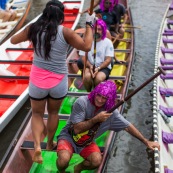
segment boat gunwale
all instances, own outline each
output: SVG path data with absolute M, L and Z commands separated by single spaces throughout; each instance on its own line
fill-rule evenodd
M 152 89 L 154 94 L 153 95 L 153 126 L 154 132 L 153 130 L 154 136 L 154 140 L 155 142 L 159 142 L 159 128 L 160 124 L 159 126 L 158 116 L 158 106 L 157 102 L 158 98 L 158 89 L 157 91 L 159 80 L 160 79 L 156 78 L 153 83 L 153 89 Z M 161 44 L 162 40 L 162 34 L 164 30 L 165 24 L 165 23 L 169 17 L 167 17 L 167 15 L 169 11 L 170 4 L 168 4 L 161 22 L 159 31 L 157 41 L 155 56 L 155 62 L 154 73 L 155 75 L 158 71 L 158 63 L 160 59 L 159 54 Z M 156 148 L 154 151 L 154 157 L 155 171 L 156 173 L 160 173 L 161 171 L 160 162 L 161 156 L 160 158 L 159 150 Z

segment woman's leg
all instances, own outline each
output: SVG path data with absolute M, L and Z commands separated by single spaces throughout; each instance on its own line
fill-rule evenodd
M 57 129 L 59 120 L 58 113 L 62 100 L 61 98 L 61 100 L 57 100 L 49 98 L 47 104 L 48 115 L 47 128 L 47 133 L 48 137 L 47 148 L 45 149 L 50 150 L 52 150 L 53 146 L 54 148 L 53 140 L 55 133 Z
M 37 101 L 32 99 L 29 100 L 31 100 L 32 114 L 31 124 L 32 132 L 34 140 L 34 144 L 35 152 L 33 157 L 33 161 L 38 163 L 42 163 L 41 150 L 40 141 L 41 143 L 41 136 L 44 130 L 44 125 L 43 118 L 45 107 L 46 102 L 45 98 L 44 100 Z

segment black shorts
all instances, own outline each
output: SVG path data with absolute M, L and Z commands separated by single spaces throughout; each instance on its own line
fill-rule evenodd
M 106 77 L 106 81 L 108 79 L 111 71 L 112 70 L 108 68 L 104 68 L 100 70 L 98 71 L 100 71 L 104 73 L 105 73 Z

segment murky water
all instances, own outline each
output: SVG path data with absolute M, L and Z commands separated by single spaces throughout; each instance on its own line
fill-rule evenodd
M 171 0 L 129 0 L 129 5 L 131 9 L 133 18 L 134 26 L 140 26 L 142 29 L 135 29 L 135 51 L 136 53 L 132 71 L 132 76 L 129 88 L 129 92 L 132 91 L 153 75 L 154 68 L 154 64 L 155 52 L 158 34 L 161 22 L 166 9 Z M 111 158 L 109 159 L 107 168 L 105 172 L 108 173 L 154 173 L 154 166 L 153 153 L 147 150 L 144 144 L 132 137 L 127 133 L 122 131 L 118 135 L 115 142 L 114 147 L 111 153 Z M 134 96 L 130 101 L 126 103 L 125 107 L 124 116 L 140 130 L 145 137 L 152 140 L 153 131 L 152 126 L 152 95 L 150 91 L 153 83 L 152 82 Z M 48 0 L 33 0 L 33 4 L 27 19 L 26 23 L 30 21 L 42 11 L 47 1 Z M 12 122 L 14 125 L 16 122 L 16 127 L 13 127 L 13 131 L 10 127 L 8 131 L 9 133 L 11 129 L 11 136 L 15 135 L 14 131 L 16 130 L 20 123 L 23 118 L 20 113 Z M 9 144 L 10 139 L 4 139 L 4 143 L 0 145 L 0 152 L 2 155 Z M 85 0 L 85 7 L 86 9 L 90 2 L 91 1 Z M 2 134 L 4 135 L 0 134 L 0 138 L 5 136 L 4 134 L 10 134 L 5 132 Z M 82 26 L 85 20 L 81 20 L 80 25 Z

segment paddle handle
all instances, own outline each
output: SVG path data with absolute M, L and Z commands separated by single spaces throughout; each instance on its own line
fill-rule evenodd
M 166 74 L 164 70 L 160 67 L 158 67 L 159 71 L 145 82 L 132 92 L 127 96 L 126 96 L 124 100 L 122 100 L 119 102 L 113 107 L 109 110 L 106 112 L 111 113 L 112 112 L 120 106 L 126 101 L 128 100 L 134 95 L 148 84 L 162 73 L 163 74 L 165 75 Z
M 91 0 L 90 7 L 89 15 L 92 15 L 93 14 L 94 4 L 94 0 Z
M 95 22 L 95 26 L 94 30 L 95 28 L 94 41 L 94 53 L 93 58 L 94 62 L 93 67 L 93 74 L 95 71 L 95 69 L 96 65 L 95 67 L 96 61 L 96 51 L 97 53 L 96 47 L 96 43 L 97 37 L 96 39 L 97 27 L 97 19 Z
M 124 26 L 124 28 L 132 28 L 137 29 L 141 29 L 141 27 L 139 26 L 134 26 L 126 25 L 128 26 Z

